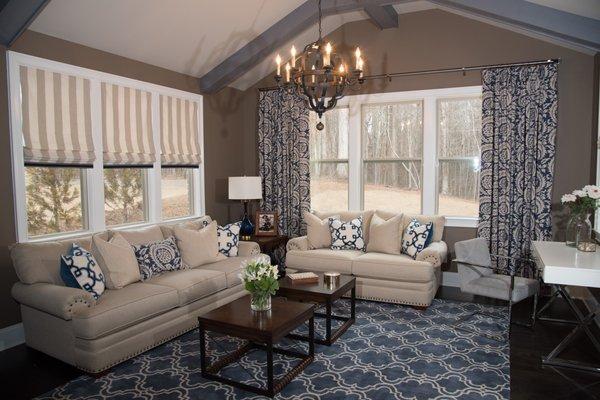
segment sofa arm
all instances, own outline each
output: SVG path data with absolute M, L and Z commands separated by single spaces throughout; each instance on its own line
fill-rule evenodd
M 299 237 L 293 238 L 289 240 L 286 247 L 287 251 L 296 250 L 304 251 L 308 250 L 308 243 L 307 236 L 303 236 Z
M 255 242 L 245 241 L 239 241 L 238 248 L 238 256 L 256 256 L 260 254 L 260 248 L 259 244 Z
M 423 261 L 431 263 L 434 267 L 438 267 L 446 261 L 448 251 L 446 243 L 442 241 L 433 242 L 421 252 L 417 254 L 416 261 Z
M 12 286 L 12 297 L 19 303 L 41 311 L 43 311 L 65 320 L 69 320 L 79 311 L 95 305 L 96 301 L 90 292 L 80 289 L 46 283 L 26 284 L 18 282 Z

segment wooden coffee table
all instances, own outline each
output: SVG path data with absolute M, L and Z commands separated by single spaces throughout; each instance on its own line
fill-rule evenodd
M 317 273 L 320 282 L 312 284 L 293 284 L 289 278 L 285 277 L 279 280 L 279 288 L 277 295 L 293 300 L 303 302 L 309 302 L 321 304 L 325 304 L 326 312 L 322 313 L 314 312 L 315 316 L 326 318 L 326 326 L 325 339 L 314 339 L 315 343 L 329 346 L 335 342 L 355 321 L 356 285 L 356 281 L 355 277 L 348 275 L 341 275 L 339 284 L 334 287 L 329 287 L 324 284 L 323 273 Z M 350 317 L 335 315 L 332 314 L 332 304 L 350 291 L 351 295 Z M 331 320 L 336 320 L 343 321 L 343 324 L 332 333 Z M 289 336 L 298 339 L 307 339 L 303 336 L 294 334 Z
M 228 384 L 258 394 L 272 397 L 280 391 L 314 359 L 314 305 L 292 301 L 281 298 L 272 298 L 272 307 L 271 311 L 255 312 L 250 309 L 250 296 L 246 296 L 232 302 L 198 317 L 202 377 Z M 217 375 L 218 370 L 238 360 L 249 351 L 256 348 L 265 350 L 267 354 L 267 381 L 265 387 L 253 386 Z M 249 341 L 245 345 L 209 365 L 206 355 L 206 331 L 211 331 L 237 337 Z M 307 320 L 309 324 L 309 336 L 301 339 L 308 340 L 308 354 L 286 349 L 277 348 L 272 346 L 299 326 L 303 325 Z M 275 380 L 273 370 L 273 353 L 299 358 L 300 362 L 280 379 Z

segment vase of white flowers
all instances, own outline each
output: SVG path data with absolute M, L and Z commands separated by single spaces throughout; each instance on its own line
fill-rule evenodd
M 243 269 L 240 278 L 244 284 L 246 289 L 251 295 L 251 309 L 255 311 L 266 311 L 271 309 L 271 296 L 274 295 L 279 288 L 278 279 L 278 270 L 277 266 L 272 266 L 269 257 L 261 256 L 254 259 L 243 263 Z
M 566 245 L 576 247 L 582 251 L 595 251 L 596 246 L 593 239 L 591 223 L 589 219 L 591 215 L 599 207 L 600 189 L 597 185 L 588 185 L 580 190 L 574 190 L 572 193 L 563 195 L 561 199 L 562 204 L 567 205 L 571 213 L 567 226 L 566 235 Z

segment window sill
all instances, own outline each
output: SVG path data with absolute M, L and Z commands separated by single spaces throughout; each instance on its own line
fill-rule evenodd
M 450 216 L 446 218 L 445 227 L 456 227 L 473 228 L 477 228 L 479 221 L 479 217 L 456 217 Z

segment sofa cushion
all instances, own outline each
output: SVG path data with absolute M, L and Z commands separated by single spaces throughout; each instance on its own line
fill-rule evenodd
M 389 254 L 400 254 L 401 242 L 402 218 L 401 214 L 392 217 L 388 219 L 381 218 L 377 211 L 372 218 L 370 228 L 370 240 L 367 246 L 367 252 L 379 252 Z
M 339 217 L 340 220 L 345 221 L 350 221 L 361 216 L 363 221 L 362 225 L 365 244 L 368 244 L 369 238 L 369 232 L 371 219 L 375 211 L 369 210 L 364 211 L 350 211 L 328 212 L 321 212 L 315 211 L 314 213 L 318 218 L 324 219 L 335 216 Z
M 133 230 L 129 230 L 109 231 L 111 238 L 118 232 L 132 245 L 142 245 L 151 243 L 163 240 L 166 237 L 164 237 L 160 227 L 158 225 L 154 225 L 146 228 Z
M 339 219 L 339 215 L 336 215 L 323 219 L 307 211 L 302 214 L 307 227 L 307 237 L 309 249 L 329 248 L 331 245 L 331 233 L 329 227 L 329 218 L 334 218 Z
M 331 234 L 331 249 L 336 250 L 357 250 L 366 251 L 366 244 L 364 239 L 363 220 L 362 216 L 359 217 L 347 222 L 332 218 L 329 219 L 329 227 Z
M 212 222 L 212 218 L 206 215 L 199 218 L 188 220 L 184 222 L 181 222 L 176 225 L 186 229 L 198 230 L 205 227 Z M 165 238 L 175 235 L 173 229 L 175 225 L 172 223 L 160 224 L 160 228 Z
M 106 241 L 101 235 L 94 235 L 92 239 L 92 251 L 106 279 L 106 285 L 108 289 L 119 289 L 129 284 L 136 282 L 140 280 L 140 272 L 137 259 L 133 248 L 120 233 L 116 233 L 110 241 Z
M 421 224 L 433 223 L 433 236 L 430 242 L 437 242 L 442 240 L 444 230 L 445 222 L 445 217 L 438 215 L 421 215 L 403 214 L 403 230 L 405 230 L 413 219 L 415 219 Z
M 106 290 L 95 306 L 82 310 L 72 316 L 74 336 L 84 339 L 94 339 L 123 329 L 163 313 L 178 306 L 179 302 L 178 291 L 170 287 L 138 282 L 117 290 Z
M 179 306 L 191 303 L 197 300 L 215 293 L 226 288 L 226 278 L 224 273 L 216 271 L 197 269 L 169 272 L 151 279 L 148 283 L 170 287 L 177 290 L 179 297 Z
M 36 243 L 18 243 L 11 247 L 10 251 L 14 268 L 19 279 L 23 283 L 29 284 L 40 283 L 49 283 L 64 286 L 60 274 L 61 256 L 68 253 L 71 247 L 74 243 L 85 249 L 91 249 L 91 236 L 87 236 L 82 238 L 59 241 L 55 241 Z
M 138 262 L 140 273 L 140 278 L 144 281 L 165 272 L 183 269 L 182 257 L 174 237 L 169 238 L 147 244 L 142 244 L 134 246 L 134 251 Z
M 242 263 L 256 258 L 258 256 L 240 256 L 236 257 L 228 257 L 224 259 L 217 262 L 203 265 L 194 270 L 206 270 L 217 271 L 225 273 L 227 286 L 229 288 L 240 284 L 241 280 L 238 275 L 240 274 L 243 267 Z
M 60 275 L 67 287 L 79 288 L 91 293 L 96 300 L 100 298 L 106 288 L 104 275 L 102 271 L 94 257 L 90 252 L 74 243 L 68 254 L 61 256 L 61 264 Z
M 403 281 L 412 282 L 427 282 L 435 279 L 435 273 L 434 268 L 429 262 L 415 261 L 410 256 L 404 255 L 394 255 L 379 253 L 366 253 L 353 260 L 352 265 L 352 273 L 357 276 L 362 277 Z
M 286 267 L 307 271 L 320 271 L 322 272 L 333 271 L 345 274 L 351 274 L 352 270 L 352 261 L 356 259 L 364 253 L 357 250 L 342 250 L 317 249 L 313 250 L 301 251 L 295 250 L 289 251 L 286 256 Z
M 186 229 L 178 226 L 174 226 L 174 232 L 177 239 L 177 245 L 180 249 L 184 264 L 191 268 L 217 261 L 219 250 L 217 234 L 217 221 L 212 221 L 208 226 L 199 230 Z

